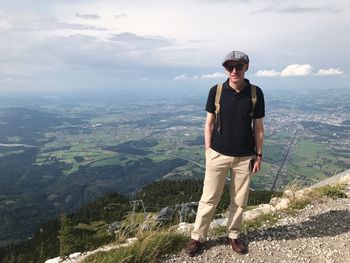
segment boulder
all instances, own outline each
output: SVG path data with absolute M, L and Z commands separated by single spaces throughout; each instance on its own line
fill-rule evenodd
M 193 228 L 193 224 L 184 222 L 180 222 L 182 223 L 179 223 L 177 230 L 183 233 L 190 233 L 190 230 L 191 232 Z
M 342 177 L 339 179 L 339 183 L 344 184 L 350 184 L 350 174 L 346 175 Z
M 290 190 L 286 190 L 285 192 L 284 190 L 284 196 L 290 199 L 293 199 L 295 197 L 295 193 L 294 192 Z
M 308 196 L 312 190 L 312 189 L 307 188 L 305 189 L 300 190 L 296 192 L 295 193 L 295 198 L 298 200 L 300 200 Z
M 265 214 L 270 213 L 275 211 L 276 209 L 275 207 L 269 204 L 261 204 L 256 208 L 252 210 L 249 210 L 245 212 L 244 211 L 243 218 L 246 222 L 247 221 L 251 220 L 257 217 L 262 214 Z
M 291 201 L 289 201 L 291 200 L 287 198 L 283 198 L 275 197 L 271 199 L 270 204 L 275 207 L 275 209 L 279 210 L 288 208 L 289 205 Z
M 74 259 L 78 258 L 81 254 L 80 252 L 76 252 L 74 253 L 69 255 L 69 259 Z
M 49 259 L 44 262 L 46 263 L 61 263 L 62 261 L 61 257 L 57 257 L 55 258 Z

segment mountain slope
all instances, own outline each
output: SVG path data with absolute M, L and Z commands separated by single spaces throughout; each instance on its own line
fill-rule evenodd
M 249 254 L 241 256 L 233 252 L 230 247 L 225 244 L 225 237 L 223 236 L 213 238 L 206 242 L 202 253 L 196 257 L 190 258 L 183 251 L 179 254 L 170 256 L 168 259 L 162 261 L 163 263 L 202 262 L 210 263 L 225 262 L 274 262 L 278 263 L 283 262 L 313 262 L 317 263 L 322 262 L 349 262 L 350 253 L 350 172 L 349 170 L 342 174 L 344 183 L 344 192 L 347 197 L 334 199 L 327 197 L 318 200 L 314 200 L 304 208 L 296 212 L 289 214 L 277 214 L 277 222 L 271 226 L 267 221 L 262 227 L 255 229 L 246 231 L 242 234 L 242 238 L 249 247 Z
M 187 256 L 183 250 L 179 254 L 167 255 L 157 261 L 162 263 L 203 262 L 209 263 L 226 262 L 313 262 L 347 262 L 350 255 L 350 172 L 348 169 L 340 178 L 334 178 L 335 181 L 341 180 L 342 186 L 328 186 L 313 190 L 309 188 L 295 192 L 289 200 L 295 199 L 298 203 L 291 201 L 287 209 L 283 202 L 289 198 L 280 198 L 278 203 L 275 198 L 271 200 L 271 204 L 276 208 L 272 214 L 266 214 L 261 226 L 247 227 L 242 234 L 242 238 L 249 247 L 249 254 L 241 256 L 234 253 L 225 243 L 225 234 L 212 231 L 209 240 L 205 243 L 204 248 L 198 256 L 192 258 Z M 55 262 L 75 263 L 82 262 L 93 262 L 83 254 L 73 259 L 67 259 L 63 261 L 57 258 Z M 114 262 L 107 251 L 105 262 Z M 246 214 L 254 214 L 254 210 L 260 210 L 257 208 Z M 249 220 L 245 226 L 249 226 Z M 262 205 L 265 207 L 270 205 Z

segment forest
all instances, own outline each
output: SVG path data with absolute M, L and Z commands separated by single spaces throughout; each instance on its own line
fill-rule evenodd
M 110 231 L 109 228 L 114 222 L 119 222 L 126 227 L 130 224 L 128 218 L 132 210 L 131 199 L 114 192 L 110 192 L 88 204 L 83 206 L 73 213 L 60 215 L 54 220 L 49 221 L 39 227 L 32 238 L 24 242 L 14 245 L 9 245 L 0 250 L 1 263 L 42 262 L 49 258 L 53 258 L 59 255 L 64 256 L 74 252 L 91 250 L 115 240 L 115 233 Z M 185 203 L 191 201 L 199 201 L 203 185 L 201 180 L 160 180 L 149 184 L 138 191 L 134 199 L 142 199 L 146 209 L 146 213 L 156 214 L 164 207 L 170 207 L 175 208 L 176 204 Z M 280 192 L 258 191 L 254 191 L 250 193 L 248 206 L 252 206 L 268 202 L 272 196 L 281 196 Z M 221 213 L 225 211 L 229 203 L 229 186 L 226 184 L 223 194 L 222 199 L 217 209 L 217 213 Z M 135 211 L 141 213 L 141 207 L 136 207 Z M 175 220 L 169 224 L 175 224 L 179 222 Z

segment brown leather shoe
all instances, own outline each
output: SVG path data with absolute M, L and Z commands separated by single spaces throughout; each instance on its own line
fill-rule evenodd
M 240 239 L 232 239 L 228 237 L 227 236 L 227 241 L 228 245 L 231 245 L 232 249 L 237 253 L 241 255 L 244 254 L 246 254 L 248 251 L 247 247 L 244 244 Z
M 201 247 L 202 247 L 202 243 L 199 242 L 199 241 L 192 239 L 187 243 L 185 250 L 185 251 L 188 255 L 192 257 L 196 254 L 197 254 Z

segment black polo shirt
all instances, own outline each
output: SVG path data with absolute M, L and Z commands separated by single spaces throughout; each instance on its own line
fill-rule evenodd
M 257 99 L 253 114 L 251 117 L 252 110 L 251 87 L 249 80 L 245 79 L 245 86 L 239 93 L 229 86 L 228 79 L 223 83 L 223 87 L 220 102 L 220 112 L 218 117 L 221 118 L 221 131 L 219 134 L 216 124 L 213 130 L 212 137 L 211 148 L 216 151 L 225 155 L 232 156 L 247 156 L 255 154 L 255 142 L 252 127 L 252 118 L 257 119 L 265 116 L 265 109 L 263 91 L 257 86 Z M 210 89 L 206 105 L 206 111 L 215 114 L 215 98 L 217 86 L 216 85 Z

